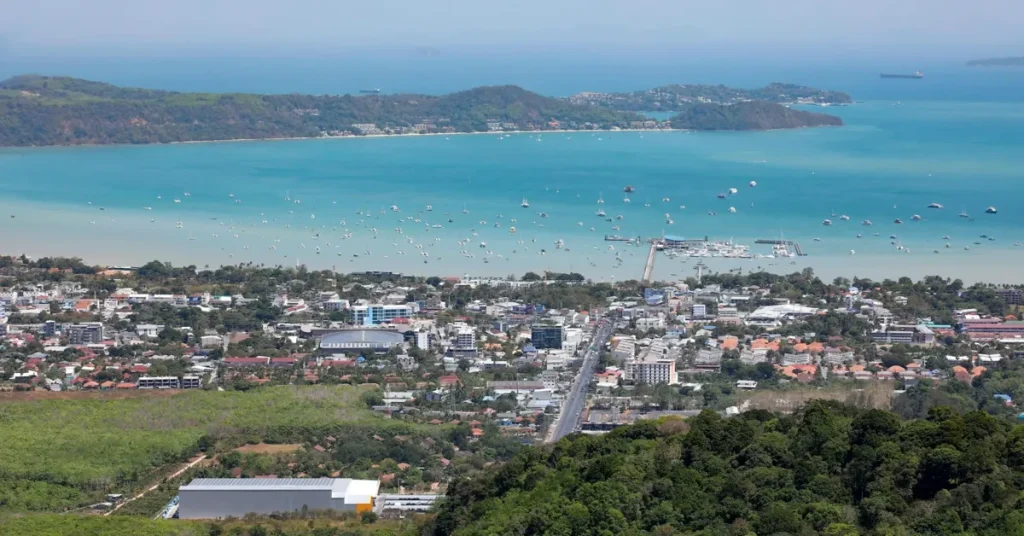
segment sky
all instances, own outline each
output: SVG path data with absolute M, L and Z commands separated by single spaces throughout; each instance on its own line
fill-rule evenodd
M 692 53 L 732 51 L 764 55 L 801 51 L 817 55 L 862 53 L 951 54 L 966 57 L 981 53 L 1024 55 L 1024 35 L 1018 24 L 1024 17 L 1024 0 L 699 0 L 518 0 L 514 1 L 444 0 L 0 0 L 0 58 L 30 57 L 36 55 L 85 55 L 98 54 L 145 55 L 201 53 L 217 50 L 258 55 L 303 49 L 342 54 L 372 49 L 389 50 L 459 49 L 484 51 L 549 50 L 564 52 L 602 50 L 608 52 L 642 49 Z

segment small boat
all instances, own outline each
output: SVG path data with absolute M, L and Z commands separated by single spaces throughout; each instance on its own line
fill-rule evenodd
M 862 225 L 867 226 L 871 226 L 872 224 L 871 220 L 867 219 L 865 220 L 863 220 Z
M 812 240 L 815 242 L 820 242 L 822 238 L 816 237 Z
M 396 205 L 391 205 L 390 209 L 391 209 L 392 212 L 397 212 L 399 211 L 399 207 Z
M 425 208 L 426 211 L 432 211 L 432 205 L 426 205 Z
M 602 196 L 600 194 L 599 197 L 597 201 L 598 204 L 604 204 L 604 201 Z
M 630 198 L 626 197 L 623 200 L 624 203 L 629 203 L 631 202 Z
M 839 219 L 845 221 L 849 221 L 850 219 L 850 217 L 849 216 L 844 214 L 845 215 L 840 215 Z
M 720 199 L 724 199 L 728 196 L 724 193 L 720 193 L 716 196 Z
M 524 196 L 523 200 L 522 198 L 521 207 L 525 208 L 529 208 L 529 206 L 530 206 L 528 201 Z
M 749 184 L 750 187 L 756 187 L 757 185 L 756 181 L 750 181 Z
M 941 209 L 945 207 L 942 204 L 938 203 L 930 203 L 928 206 L 928 208 L 937 209 Z
M 665 197 L 661 200 L 664 202 L 670 202 L 670 198 L 669 197 Z
M 596 213 L 597 216 L 601 217 L 605 217 L 606 215 L 605 211 L 603 209 L 599 209 Z
M 896 224 L 902 224 L 903 222 L 902 220 L 897 218 L 897 219 L 894 220 L 895 225 Z
M 728 192 L 729 192 L 730 195 L 733 195 L 738 193 L 738 189 L 736 188 L 729 188 Z
M 856 236 L 857 239 L 862 238 L 862 234 L 858 233 Z
M 914 214 L 911 219 L 914 221 L 919 221 L 923 218 L 920 215 L 916 214 Z
M 830 226 L 832 225 L 832 221 L 828 219 L 826 219 L 821 223 L 825 226 Z
M 943 236 L 944 241 L 945 240 L 949 240 L 951 239 L 949 235 L 944 235 L 946 236 Z
M 990 206 L 984 211 L 988 214 L 995 214 L 997 213 L 997 209 L 993 206 Z
M 962 218 L 968 218 L 970 217 L 966 210 L 964 209 L 962 209 L 962 210 L 958 216 Z
M 850 255 L 855 255 L 855 250 L 851 249 L 849 252 Z
M 729 207 L 729 212 L 731 213 L 735 213 L 737 212 L 735 207 Z
M 635 188 L 633 186 L 629 185 L 628 185 L 624 188 L 624 192 L 627 193 L 631 193 L 635 192 Z

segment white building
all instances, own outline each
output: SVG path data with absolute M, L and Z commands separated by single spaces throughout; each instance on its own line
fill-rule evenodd
M 667 384 L 672 385 L 678 382 L 676 371 L 676 363 L 674 359 L 668 358 L 656 358 L 652 359 L 635 360 L 626 362 L 624 370 L 624 375 L 625 379 L 652 385 L 661 384 Z

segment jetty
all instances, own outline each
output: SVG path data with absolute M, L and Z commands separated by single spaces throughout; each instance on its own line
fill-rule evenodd
M 652 240 L 648 257 L 645 266 L 641 282 L 646 284 L 651 282 L 657 250 L 659 250 L 659 246 L 664 247 L 658 240 Z
M 756 244 L 779 245 L 784 245 L 798 256 L 806 256 L 798 242 L 787 240 L 763 239 L 758 239 L 754 241 Z

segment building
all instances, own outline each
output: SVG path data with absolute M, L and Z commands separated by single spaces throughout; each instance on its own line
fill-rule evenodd
M 376 509 L 382 512 L 427 512 L 444 495 L 436 494 L 382 494 L 377 498 L 376 505 Z
M 89 322 L 91 323 L 71 324 L 64 330 L 67 335 L 70 344 L 74 345 L 81 344 L 96 344 L 102 342 L 103 338 L 103 324 L 99 322 Z
M 359 325 L 375 325 L 383 323 L 388 323 L 400 318 L 411 318 L 415 312 L 413 305 L 396 305 L 372 304 L 370 305 L 358 305 L 351 308 L 354 324 Z
M 474 329 L 465 325 L 457 329 L 455 339 L 455 348 L 462 350 L 474 350 L 476 346 L 476 337 Z
M 705 304 L 694 304 L 692 307 L 692 317 L 695 319 L 704 319 L 707 315 L 707 309 Z
M 324 334 L 321 338 L 319 347 L 321 352 L 326 354 L 359 353 L 365 352 L 384 353 L 394 347 L 403 343 L 404 337 L 400 332 L 380 328 L 372 329 L 358 328 L 331 332 Z
M 550 326 L 538 325 L 532 327 L 531 334 L 531 342 L 536 349 L 562 349 L 562 344 L 564 340 L 564 328 L 561 326 Z
M 677 383 L 676 364 L 675 359 L 646 358 L 648 359 L 631 361 L 625 364 L 625 379 L 652 385 L 659 384 L 667 384 L 671 385 Z
M 995 291 L 1000 298 L 1008 304 L 1013 305 L 1019 305 L 1024 304 L 1024 290 L 1017 288 L 1000 288 Z
M 183 519 L 218 519 L 230 517 L 240 518 L 250 514 L 266 515 L 277 512 L 292 512 L 305 510 L 326 510 L 360 512 L 372 511 L 381 483 L 377 480 L 356 480 L 345 478 L 252 478 L 244 479 L 222 478 L 198 478 L 179 488 L 179 517 Z
M 202 378 L 196 375 L 185 375 L 179 379 L 177 376 L 144 376 L 139 378 L 135 386 L 140 389 L 181 389 L 200 388 L 202 385 Z

